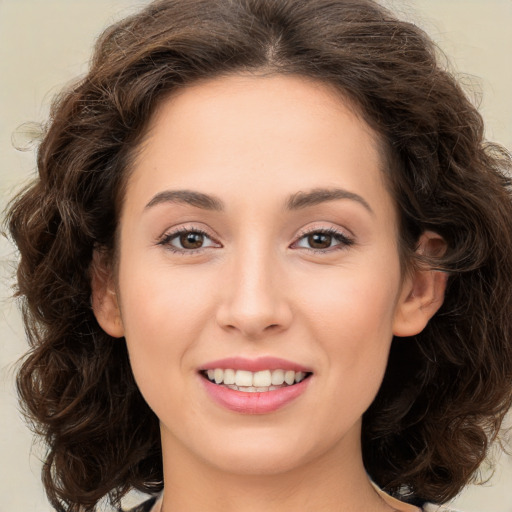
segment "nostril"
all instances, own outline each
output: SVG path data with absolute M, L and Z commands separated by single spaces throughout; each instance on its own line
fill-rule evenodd
M 283 300 L 281 304 L 277 298 L 275 303 L 270 301 L 265 302 L 240 298 L 235 301 L 236 297 L 233 299 L 227 299 L 219 304 L 216 313 L 216 323 L 227 331 L 232 332 L 238 331 L 246 337 L 255 339 L 265 335 L 273 335 L 289 327 L 293 317 L 289 305 Z

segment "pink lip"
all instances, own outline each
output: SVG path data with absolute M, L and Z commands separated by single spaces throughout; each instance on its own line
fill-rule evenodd
M 224 386 L 213 383 L 204 377 L 200 377 L 207 393 L 215 402 L 221 406 L 233 411 L 244 414 L 263 414 L 270 413 L 277 410 L 291 402 L 304 393 L 312 377 L 304 379 L 300 383 L 266 392 L 246 392 L 234 390 Z
M 312 370 L 299 364 L 284 359 L 268 356 L 255 359 L 250 359 L 239 357 L 226 358 L 210 362 L 207 363 L 200 368 L 200 371 L 217 368 L 222 369 L 227 369 L 242 370 L 254 372 L 266 370 L 273 370 L 280 369 L 285 370 L 301 371 L 309 374 Z

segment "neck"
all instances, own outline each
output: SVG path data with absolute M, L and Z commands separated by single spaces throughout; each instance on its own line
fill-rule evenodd
M 164 485 L 165 491 L 161 506 L 161 512 L 208 510 L 210 512 L 261 512 L 289 512 L 299 510 L 321 510 L 327 512 L 388 512 L 395 509 L 375 491 L 369 480 L 364 469 L 358 437 L 350 440 L 338 449 L 319 455 L 302 466 L 280 471 L 255 474 L 248 470 L 236 473 L 208 464 L 172 440 L 168 433 L 162 436 L 164 460 Z

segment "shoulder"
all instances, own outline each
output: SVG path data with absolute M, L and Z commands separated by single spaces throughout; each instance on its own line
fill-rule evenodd
M 125 511 L 121 510 L 118 511 L 120 512 L 150 512 L 154 504 L 156 503 L 157 497 L 153 497 L 148 500 L 140 504 L 135 507 Z

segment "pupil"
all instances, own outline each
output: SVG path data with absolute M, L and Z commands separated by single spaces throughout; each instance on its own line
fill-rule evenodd
M 308 236 L 308 241 L 311 247 L 316 248 L 326 248 L 330 247 L 332 239 L 331 235 L 320 233 L 316 233 Z
M 204 237 L 201 233 L 196 233 L 191 232 L 180 235 L 180 242 L 184 248 L 191 249 L 195 249 L 201 247 L 202 243 L 203 243 Z

